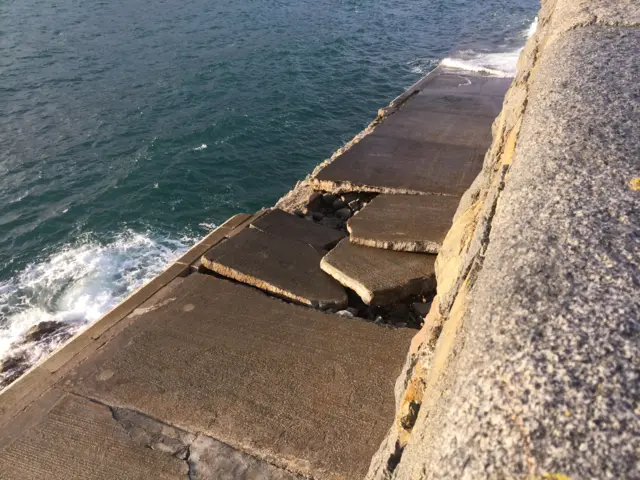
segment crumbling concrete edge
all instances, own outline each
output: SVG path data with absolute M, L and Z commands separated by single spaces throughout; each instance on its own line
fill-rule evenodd
M 420 421 L 419 429 L 445 428 L 439 422 L 439 401 L 447 395 L 453 381 L 451 377 L 459 355 L 465 348 L 467 324 L 470 320 L 470 306 L 477 278 L 482 269 L 499 200 L 509 180 L 510 171 L 529 104 L 531 87 L 536 83 L 536 72 L 546 50 L 570 31 L 595 26 L 632 28 L 640 26 L 640 6 L 627 0 L 597 1 L 543 0 L 536 33 L 529 39 L 518 61 L 518 73 L 506 95 L 501 113 L 492 126 L 493 143 L 485 158 L 482 171 L 462 198 L 452 226 L 439 253 L 436 263 L 437 295 L 423 327 L 413 340 L 403 371 L 396 384 L 396 419 L 373 459 L 366 479 L 373 480 L 444 478 L 443 473 L 450 466 L 443 466 L 439 472 L 429 468 L 427 460 L 417 461 L 417 454 L 407 460 L 403 454 L 409 444 L 424 457 L 424 451 L 438 451 L 438 445 L 424 445 L 428 441 L 437 442 L 438 431 L 414 435 L 414 427 Z M 537 463 L 529 431 L 515 412 L 512 419 L 522 431 L 521 446 L 514 445 L 512 455 L 521 457 L 520 464 L 509 470 L 498 471 L 488 462 L 484 474 L 488 478 L 512 478 L 514 472 L 524 472 L 521 478 L 567 480 L 571 478 L 563 472 L 547 471 Z M 446 478 L 480 478 L 464 471 L 464 464 L 461 470 L 448 472 Z M 501 439 L 489 439 L 497 448 Z

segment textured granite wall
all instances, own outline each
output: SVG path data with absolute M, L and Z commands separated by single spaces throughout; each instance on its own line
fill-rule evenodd
M 518 63 L 518 74 L 505 99 L 503 111 L 493 125 L 494 142 L 485 159 L 484 169 L 462 200 L 454 222 L 437 261 L 438 294 L 421 332 L 415 337 L 404 371 L 396 386 L 398 416 L 370 467 L 368 479 L 430 479 L 528 478 L 532 479 L 639 478 L 640 426 L 640 122 L 640 3 L 636 0 L 543 0 L 537 33 L 527 43 Z

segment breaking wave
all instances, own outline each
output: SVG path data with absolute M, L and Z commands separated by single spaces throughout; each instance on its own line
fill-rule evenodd
M 470 49 L 457 52 L 454 56 L 445 58 L 441 63 L 444 66 L 472 71 L 483 72 L 493 76 L 510 77 L 515 76 L 517 62 L 523 47 L 521 47 L 503 52 L 481 52 Z M 538 21 L 537 16 L 530 26 L 521 35 L 524 39 L 529 38 L 536 32 Z
M 7 358 L 21 357 L 27 366 L 31 366 L 63 343 L 72 335 L 87 327 L 133 291 L 154 277 L 195 242 L 196 238 L 188 234 L 176 239 L 159 237 L 148 232 L 142 233 L 127 230 L 122 232 L 111 242 L 103 243 L 88 235 L 73 245 L 67 245 L 43 260 L 31 264 L 8 281 L 0 282 L 0 364 Z M 22 340 L 29 329 L 45 321 L 52 321 L 64 324 L 63 331 L 34 342 L 26 343 Z M 11 371 L 5 371 L 4 376 L 10 375 Z

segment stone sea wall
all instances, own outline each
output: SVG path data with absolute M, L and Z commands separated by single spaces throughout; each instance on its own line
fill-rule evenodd
M 436 262 L 437 296 L 420 333 L 415 337 L 402 374 L 396 385 L 397 417 L 371 465 L 368 479 L 589 478 L 639 478 L 640 416 L 640 225 L 640 100 L 640 3 L 634 0 L 543 0 L 537 32 L 528 42 L 519 59 L 517 75 L 505 99 L 503 110 L 493 125 L 493 144 L 485 158 L 484 169 L 464 196 Z

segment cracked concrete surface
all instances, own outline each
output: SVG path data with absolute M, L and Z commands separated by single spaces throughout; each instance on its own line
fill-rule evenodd
M 239 451 L 208 436 L 189 432 L 130 409 L 107 405 L 89 398 L 57 391 L 44 397 L 47 401 L 30 407 L 21 416 L 30 418 L 30 423 L 9 446 L 0 441 L 0 478 L 67 479 L 139 479 L 143 480 L 187 478 L 191 480 L 299 480 L 303 478 Z

